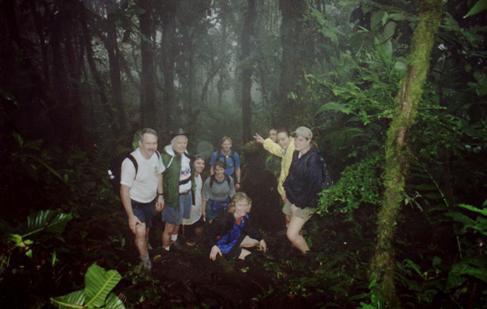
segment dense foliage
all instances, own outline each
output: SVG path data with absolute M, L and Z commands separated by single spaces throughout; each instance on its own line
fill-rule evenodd
M 0 22 L 0 175 L 0 232 L 0 306 L 5 308 L 71 304 L 99 307 L 174 306 L 264 306 L 381 307 L 368 273 L 376 241 L 377 214 L 383 202 L 386 131 L 393 119 L 400 82 L 407 71 L 411 36 L 417 24 L 419 1 L 379 1 L 339 0 L 313 1 L 271 0 L 259 1 L 229 0 L 27 1 L 3 1 Z M 394 239 L 397 293 L 403 307 L 480 307 L 487 302 L 487 162 L 486 79 L 485 1 L 446 1 L 415 123 L 408 135 L 408 175 Z M 207 154 L 222 134 L 234 137 L 234 147 L 244 153 L 244 190 L 254 193 L 255 212 L 267 220 L 261 220 L 271 249 L 267 256 L 255 256 L 246 267 L 236 270 L 232 262 L 208 263 L 206 248 L 183 251 L 173 260 L 155 250 L 156 271 L 149 277 L 134 270 L 135 254 L 124 214 L 104 175 L 111 159 L 130 148 L 134 130 L 151 125 L 161 132 L 160 148 L 167 142 L 167 131 L 181 126 L 191 130 L 190 151 Z M 280 216 L 274 176 L 264 170 L 266 155 L 255 145 L 248 143 L 249 130 L 264 133 L 270 126 L 294 127 L 304 124 L 312 128 L 335 183 L 321 193 L 317 213 L 306 226 L 305 235 L 313 250 L 307 258 L 292 253 L 285 239 L 268 219 Z M 151 244 L 158 246 L 160 241 L 156 225 Z

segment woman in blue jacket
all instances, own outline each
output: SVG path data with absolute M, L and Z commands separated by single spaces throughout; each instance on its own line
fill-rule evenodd
M 319 153 L 318 149 L 314 148 L 311 141 L 313 136 L 311 130 L 306 127 L 298 127 L 294 133 L 295 150 L 290 168 L 289 173 L 284 183 L 285 195 L 285 203 L 283 209 L 284 214 L 289 218 L 286 235 L 293 245 L 305 255 L 310 248 L 301 233 L 301 231 L 304 225 L 314 213 L 318 198 L 318 194 L 321 190 L 324 176 L 323 173 L 324 160 Z

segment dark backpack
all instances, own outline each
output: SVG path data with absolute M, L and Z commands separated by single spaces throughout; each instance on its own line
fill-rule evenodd
M 216 156 L 216 161 L 220 161 L 224 162 L 225 166 L 225 170 L 228 167 L 227 162 L 226 156 L 221 153 L 221 151 L 216 151 L 217 157 Z M 234 156 L 235 152 L 233 151 L 231 151 L 229 155 L 229 157 L 232 161 L 233 163 L 232 165 L 235 171 L 235 160 Z M 222 158 L 223 158 L 223 160 L 219 160 Z M 232 174 L 231 176 L 233 176 Z
M 119 156 L 112 161 L 108 170 L 107 171 L 108 176 L 114 192 L 116 196 L 119 196 L 120 194 L 121 169 L 122 163 L 125 159 L 129 159 L 133 164 L 135 168 L 135 175 L 134 179 L 136 179 L 138 171 L 138 164 L 134 156 L 130 153 Z M 159 160 L 160 158 L 160 154 L 157 150 L 156 153 Z
M 130 154 L 125 154 L 116 158 L 112 161 L 108 170 L 107 171 L 110 183 L 111 183 L 113 191 L 117 197 L 118 196 L 120 195 L 120 191 L 121 183 L 120 185 L 121 177 L 121 169 L 122 163 L 125 159 L 129 159 L 133 164 L 135 168 L 135 175 L 134 179 L 136 178 L 138 170 L 138 164 L 135 158 L 132 154 L 128 153 Z
M 322 173 L 322 179 L 321 188 L 322 190 L 325 189 L 329 188 L 333 183 L 332 179 L 328 171 L 327 165 L 324 158 L 320 155 L 319 154 L 320 158 Z M 305 167 L 308 168 L 308 161 L 310 157 L 311 156 L 307 156 L 305 159 Z
M 229 187 L 231 187 L 231 185 L 230 176 L 229 176 L 226 174 L 224 174 L 225 179 L 227 182 Z M 215 175 L 212 175 L 210 178 L 210 188 L 212 188 L 214 181 L 216 181 Z

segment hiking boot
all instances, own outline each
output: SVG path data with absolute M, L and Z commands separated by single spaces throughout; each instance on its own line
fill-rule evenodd
M 182 250 L 184 246 L 179 240 L 179 239 L 175 241 L 172 244 L 172 248 L 174 248 L 176 250 Z
M 151 271 L 152 265 L 150 261 L 149 262 L 145 261 L 140 261 L 139 264 L 136 265 L 134 269 L 134 272 L 138 274 L 143 274 L 148 273 Z
M 145 260 L 147 261 L 142 261 L 143 265 L 143 269 L 145 269 L 147 271 L 151 271 L 152 267 L 152 262 L 149 260 Z

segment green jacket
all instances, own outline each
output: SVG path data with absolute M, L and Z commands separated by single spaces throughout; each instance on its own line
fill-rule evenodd
M 162 162 L 165 167 L 165 171 L 163 172 L 163 176 L 164 200 L 168 203 L 170 207 L 179 207 L 179 182 L 181 167 L 181 162 L 182 156 L 178 154 L 175 154 L 170 145 L 167 145 L 161 154 L 161 158 Z

